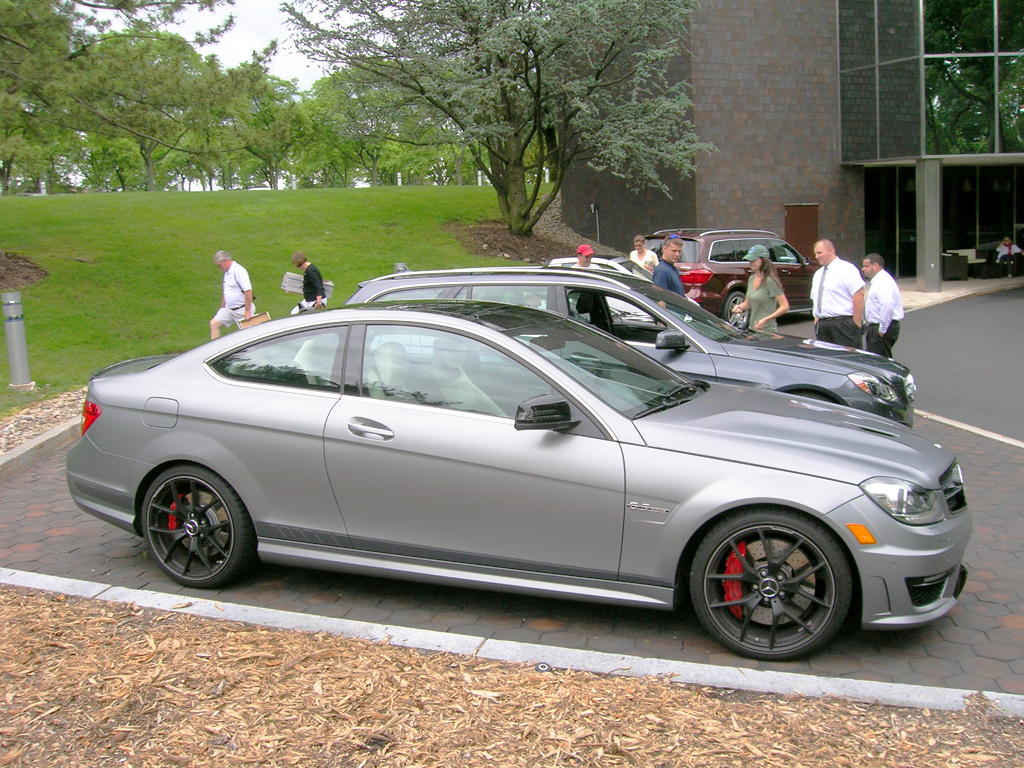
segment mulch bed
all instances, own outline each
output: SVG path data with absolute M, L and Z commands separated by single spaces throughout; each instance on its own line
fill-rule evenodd
M 16 291 L 43 279 L 47 274 L 44 270 L 25 258 L 17 254 L 0 251 L 0 290 L 7 291 Z
M 466 250 L 479 256 L 501 258 L 513 262 L 526 262 L 536 264 L 542 264 L 554 257 L 575 256 L 575 248 L 537 234 L 530 237 L 523 237 L 512 234 L 506 225 L 500 222 L 491 222 L 470 227 L 451 225 L 446 228 Z
M 414 650 L 321 634 L 269 629 L 14 588 L 0 588 L 0 766 L 215 766 L 238 765 L 372 768 L 378 766 L 700 766 L 711 768 L 762 766 L 884 766 L 914 768 L 1018 765 L 1024 746 L 1022 722 L 992 714 L 978 701 L 960 713 L 901 709 L 829 699 L 765 696 L 684 686 L 663 679 L 603 676 L 571 671 L 538 672 L 531 667 Z

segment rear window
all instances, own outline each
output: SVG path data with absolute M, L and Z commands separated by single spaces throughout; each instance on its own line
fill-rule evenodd
M 700 245 L 697 241 L 686 238 L 682 238 L 683 249 L 680 259 L 680 263 L 698 263 L 700 254 Z M 647 238 L 646 248 L 657 253 L 660 259 L 662 250 L 663 238 L 659 237 Z

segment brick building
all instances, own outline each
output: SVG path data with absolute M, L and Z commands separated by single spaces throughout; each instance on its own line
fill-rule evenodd
M 756 228 L 777 231 L 803 250 L 819 236 L 834 239 L 840 252 L 855 257 L 874 250 L 883 253 L 897 276 L 917 275 L 921 288 L 938 289 L 940 253 L 953 249 L 984 249 L 1007 233 L 1024 240 L 1024 3 L 1018 0 L 706 0 L 691 20 L 686 49 L 672 74 L 693 84 L 693 121 L 699 137 L 715 145 L 718 151 L 698 158 L 694 176 L 672 183 L 673 200 L 655 189 L 633 194 L 621 180 L 579 166 L 568 174 L 562 193 L 563 220 L 579 232 L 609 245 L 627 251 L 632 235 L 667 227 L 691 226 Z

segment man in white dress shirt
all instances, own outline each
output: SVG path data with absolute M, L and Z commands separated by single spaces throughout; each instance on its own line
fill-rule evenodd
M 863 258 L 862 272 L 867 282 L 864 322 L 864 349 L 891 358 L 893 347 L 899 337 L 900 321 L 904 316 L 904 312 L 900 290 L 896 282 L 884 268 L 884 259 L 881 255 L 874 253 Z
M 861 330 L 864 306 L 864 282 L 856 265 L 839 257 L 832 242 L 828 240 L 821 240 L 814 244 L 814 256 L 822 267 L 813 274 L 811 292 L 816 336 L 817 340 L 857 348 L 862 348 Z

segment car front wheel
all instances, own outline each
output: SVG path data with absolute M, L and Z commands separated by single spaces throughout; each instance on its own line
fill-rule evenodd
M 766 660 L 786 660 L 808 654 L 830 640 L 841 627 L 850 609 L 852 594 L 852 571 L 842 546 L 827 528 L 810 518 L 783 509 L 761 508 L 734 515 L 713 528 L 697 548 L 690 574 L 690 594 L 697 616 L 709 633 L 726 646 L 744 656 Z
M 166 470 L 154 479 L 145 497 L 142 510 L 143 533 L 150 551 L 158 565 L 173 579 L 183 585 L 202 588 L 218 587 L 232 580 L 256 560 L 256 537 L 252 522 L 239 496 L 222 478 L 204 468 L 193 466 L 181 466 Z

